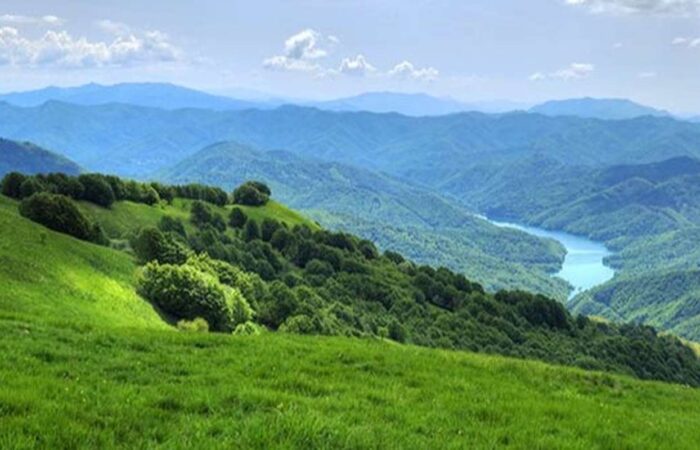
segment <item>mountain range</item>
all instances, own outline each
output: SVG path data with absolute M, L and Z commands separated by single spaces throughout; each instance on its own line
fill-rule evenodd
M 27 174 L 59 172 L 74 175 L 80 173 L 82 169 L 77 164 L 62 156 L 54 153 L 28 142 L 18 142 L 0 138 L 0 177 L 11 171 L 16 171 Z

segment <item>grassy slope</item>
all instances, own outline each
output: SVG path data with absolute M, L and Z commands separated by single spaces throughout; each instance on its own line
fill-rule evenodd
M 36 316 L 49 323 L 88 326 L 121 326 L 151 328 L 165 328 L 166 326 L 150 305 L 137 296 L 133 288 L 136 267 L 129 256 L 109 249 L 86 243 L 52 231 L 19 217 L 16 203 L 0 195 L 0 291 L 0 317 L 6 320 L 33 320 Z
M 193 226 L 189 223 L 191 200 L 176 199 L 172 205 L 162 205 L 155 207 L 150 207 L 146 205 L 130 202 L 117 202 L 109 210 L 87 202 L 82 202 L 80 207 L 100 223 L 110 237 L 118 237 L 131 230 L 149 226 L 156 226 L 163 215 L 167 215 L 181 219 L 189 231 Z M 318 225 L 297 213 L 272 200 L 262 207 L 250 207 L 238 205 L 250 218 L 260 221 L 266 218 L 272 218 L 286 223 L 291 226 L 304 224 L 313 229 L 319 229 Z M 220 207 L 212 206 L 215 211 L 223 215 L 226 220 L 232 206 Z
M 0 197 L 0 261 L 0 356 L 0 448 L 146 447 L 160 444 L 172 448 L 288 448 L 490 448 L 508 446 L 515 448 L 699 448 L 700 390 L 497 357 L 398 346 L 390 342 L 268 334 L 252 337 L 183 334 L 167 328 L 149 306 L 135 294 L 132 283 L 135 267 L 125 255 L 50 232 L 17 216 L 15 203 Z

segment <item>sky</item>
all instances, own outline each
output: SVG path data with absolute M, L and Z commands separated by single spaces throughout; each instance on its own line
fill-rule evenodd
M 296 0 L 205 0 L 189 1 L 167 0 L 1 0 L 0 5 L 0 92 L 33 89 L 49 85 L 70 86 L 93 82 L 109 84 L 121 82 L 163 81 L 230 95 L 249 96 L 263 93 L 288 98 L 321 100 L 372 91 L 423 92 L 470 102 L 501 100 L 528 103 L 571 97 L 623 97 L 679 113 L 700 113 L 700 0 Z

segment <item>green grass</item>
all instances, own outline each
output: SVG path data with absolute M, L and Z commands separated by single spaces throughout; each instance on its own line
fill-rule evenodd
M 181 333 L 163 323 L 153 309 L 135 293 L 133 284 L 136 268 L 128 255 L 59 235 L 19 217 L 15 202 L 0 197 L 0 386 L 0 448 L 277 448 L 503 448 L 700 449 L 700 390 L 513 359 L 405 346 L 384 341 L 300 336 L 268 333 L 251 337 Z
M 463 448 L 696 449 L 700 444 L 700 392 L 692 389 L 496 357 L 423 349 L 376 341 L 269 334 L 247 337 L 104 329 L 82 332 L 24 322 L 1 320 L 0 363 L 0 448 L 142 448 L 160 445 L 169 448 Z
M 18 216 L 17 203 L 0 195 L 0 293 L 0 319 L 35 320 L 39 318 L 47 323 L 75 326 L 119 326 L 154 328 L 163 328 L 167 327 L 150 305 L 144 301 L 136 294 L 133 286 L 136 273 L 136 266 L 128 255 L 66 236 L 52 231 Z
M 172 205 L 161 204 L 155 207 L 127 201 L 117 202 L 107 209 L 88 202 L 81 202 L 80 205 L 83 210 L 101 224 L 107 234 L 111 237 L 123 237 L 131 231 L 139 228 L 157 225 L 162 216 L 167 215 L 181 219 L 190 232 L 193 228 L 189 221 L 192 200 L 176 199 Z M 319 229 L 318 225 L 300 214 L 274 201 L 269 201 L 266 205 L 258 207 L 235 205 L 240 208 L 250 217 L 257 221 L 261 221 L 266 218 L 271 218 L 286 223 L 291 226 L 298 225 L 306 225 L 313 229 Z M 218 207 L 210 205 L 216 212 L 222 215 L 227 219 L 232 206 Z

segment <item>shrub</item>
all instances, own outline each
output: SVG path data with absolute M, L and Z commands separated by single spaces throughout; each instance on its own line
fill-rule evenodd
M 238 291 L 220 284 L 216 278 L 193 267 L 188 265 L 181 266 L 168 264 L 161 265 L 156 262 L 151 262 L 145 266 L 139 282 L 139 289 L 142 295 L 170 315 L 179 320 L 184 319 L 192 320 L 198 317 L 203 317 L 214 331 L 232 331 L 238 323 L 242 323 L 252 318 L 252 311 L 243 297 Z
M 234 228 L 242 228 L 245 224 L 248 218 L 244 212 L 239 208 L 234 207 L 231 211 L 229 215 L 229 225 Z
M 233 203 L 250 206 L 260 206 L 267 203 L 271 194 L 270 189 L 262 183 L 249 181 L 236 188 L 233 193 Z
M 172 234 L 162 232 L 156 228 L 149 227 L 140 230 L 136 235 L 131 238 L 130 243 L 134 252 L 141 263 L 145 263 L 156 260 L 160 263 L 183 264 L 187 259 L 189 255 L 189 250 L 174 238 Z
M 200 317 L 198 317 L 192 320 L 182 320 L 178 321 L 177 326 L 178 330 L 186 332 L 194 332 L 205 333 L 209 331 L 209 325 L 206 320 Z
M 83 240 L 104 244 L 106 240 L 100 227 L 92 223 L 69 198 L 60 195 L 45 193 L 39 193 L 23 200 L 19 207 L 20 214 L 33 221 L 41 224 L 53 230 L 64 233 Z
M 251 321 L 247 321 L 247 322 L 237 325 L 233 332 L 234 335 L 251 336 L 256 335 L 260 335 L 262 332 L 262 328 L 258 325 Z
M 85 174 L 79 176 L 78 180 L 84 187 L 83 199 L 104 207 L 110 207 L 115 202 L 116 198 L 112 187 L 104 176 L 97 174 Z
M 2 182 L 1 191 L 3 195 L 13 198 L 17 199 L 21 197 L 21 192 L 20 187 L 27 177 L 21 173 L 15 172 L 10 172 L 4 176 Z

